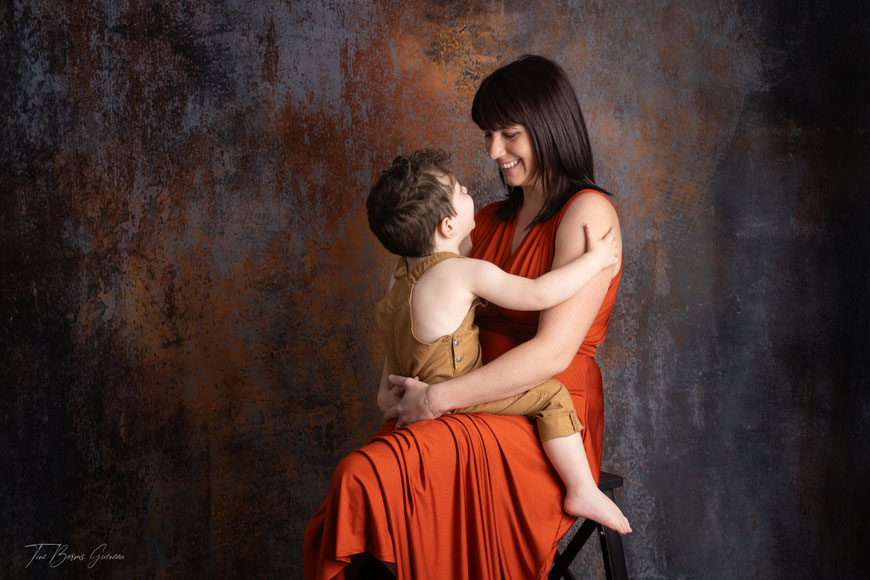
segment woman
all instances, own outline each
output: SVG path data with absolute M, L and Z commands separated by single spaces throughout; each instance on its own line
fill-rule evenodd
M 490 306 L 477 312 L 485 365 L 475 372 L 431 386 L 409 378 L 395 377 L 397 406 L 387 414 L 407 426 L 397 431 L 389 421 L 368 445 L 344 458 L 336 470 L 328 498 L 309 525 L 305 540 L 306 578 L 371 575 L 372 560 L 389 563 L 400 578 L 545 578 L 558 541 L 574 521 L 562 511 L 563 488 L 537 442 L 533 425 L 524 417 L 485 415 L 446 415 L 435 421 L 427 420 L 453 409 L 505 398 L 553 376 L 567 386 L 584 427 L 583 442 L 596 481 L 600 472 L 603 431 L 602 377 L 593 357 L 606 332 L 622 268 L 611 272 L 604 272 L 572 299 L 540 313 L 521 313 Z M 619 224 L 613 205 L 594 183 L 592 157 L 582 113 L 570 83 L 559 65 L 542 57 L 526 56 L 495 71 L 481 83 L 472 106 L 472 118 L 484 132 L 485 146 L 508 189 L 508 200 L 487 206 L 477 214 L 471 256 L 492 261 L 509 272 L 533 278 L 585 252 L 584 222 L 597 231 L 615 230 L 621 247 Z

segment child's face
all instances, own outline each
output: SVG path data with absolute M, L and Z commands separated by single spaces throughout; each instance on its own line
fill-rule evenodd
M 456 213 L 455 220 L 459 229 L 459 235 L 461 241 L 470 235 L 475 226 L 474 216 L 475 215 L 473 198 L 468 193 L 467 188 L 459 183 L 455 178 L 451 180 L 453 184 L 452 199 L 451 199 L 453 208 Z

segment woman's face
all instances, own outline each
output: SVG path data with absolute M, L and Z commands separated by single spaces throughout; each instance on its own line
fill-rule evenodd
M 538 165 L 530 135 L 525 127 L 521 125 L 513 125 L 497 130 L 484 132 L 486 149 L 491 159 L 496 161 L 507 185 L 518 187 L 528 187 L 535 186 L 538 180 Z

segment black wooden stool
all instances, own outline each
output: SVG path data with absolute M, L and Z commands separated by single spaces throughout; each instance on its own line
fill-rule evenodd
M 627 573 L 621 537 L 618 533 L 591 520 L 586 519 L 576 532 L 563 553 L 557 550 L 553 566 L 548 574 L 548 580 L 574 580 L 574 577 L 569 570 L 569 566 L 597 527 L 600 542 L 606 577 L 609 580 L 627 580 Z M 605 472 L 601 472 L 599 487 L 610 499 L 615 501 L 613 490 L 623 486 L 623 477 Z

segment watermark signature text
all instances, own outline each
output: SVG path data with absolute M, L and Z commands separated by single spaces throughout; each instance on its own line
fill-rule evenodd
M 87 568 L 92 568 L 99 562 L 109 560 L 125 560 L 125 555 L 109 552 L 105 543 L 101 544 L 92 550 L 89 555 L 71 550 L 67 544 L 53 543 L 38 543 L 24 546 L 33 549 L 33 553 L 26 567 L 29 568 L 33 562 L 47 564 L 50 568 L 55 568 L 69 562 L 87 562 Z

